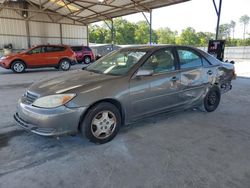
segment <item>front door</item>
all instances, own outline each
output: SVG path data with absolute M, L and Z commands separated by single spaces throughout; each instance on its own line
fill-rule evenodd
M 157 51 L 150 56 L 147 60 L 138 70 L 152 70 L 153 74 L 149 76 L 135 76 L 131 78 L 130 83 L 130 96 L 131 118 L 136 119 L 145 115 L 149 114 L 170 108 L 181 104 L 180 97 L 180 74 L 178 70 L 176 70 L 176 61 L 173 54 L 173 50 L 171 48 L 168 48 Z
M 27 64 L 31 67 L 38 67 L 42 65 L 43 63 L 43 58 L 41 58 L 45 53 L 45 47 L 43 46 L 38 46 L 40 47 L 36 47 L 32 49 L 27 53 L 25 55 L 24 59 Z

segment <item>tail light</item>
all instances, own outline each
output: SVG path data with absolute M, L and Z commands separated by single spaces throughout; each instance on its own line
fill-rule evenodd
M 235 66 L 233 69 L 233 75 L 232 79 L 236 79 L 237 75 L 235 71 Z

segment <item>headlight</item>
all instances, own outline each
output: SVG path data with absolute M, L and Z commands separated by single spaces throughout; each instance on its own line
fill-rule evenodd
M 65 104 L 71 100 L 77 95 L 75 94 L 61 94 L 57 95 L 51 95 L 39 98 L 36 100 L 35 101 L 32 105 L 37 107 L 46 108 L 53 108 L 58 107 Z
M 0 56 L 0 60 L 3 60 L 7 58 L 7 56 L 2 56 L 1 58 Z

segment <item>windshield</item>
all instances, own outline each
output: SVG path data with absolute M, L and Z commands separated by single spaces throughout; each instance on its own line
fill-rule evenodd
M 125 75 L 146 53 L 146 51 L 136 50 L 123 50 L 119 51 L 116 51 L 109 54 L 105 56 L 99 60 L 95 62 L 86 68 L 87 71 L 91 71 L 97 73 L 103 74 L 118 75 Z

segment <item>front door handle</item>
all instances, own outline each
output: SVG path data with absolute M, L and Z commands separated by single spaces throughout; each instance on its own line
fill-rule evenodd
M 178 81 L 179 79 L 175 76 L 173 76 L 171 80 L 174 82 Z
M 214 74 L 213 73 L 212 70 L 208 70 L 207 74 L 210 75 Z

